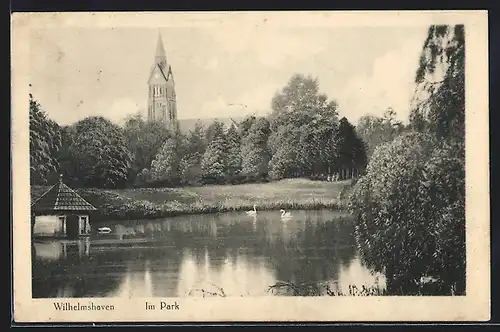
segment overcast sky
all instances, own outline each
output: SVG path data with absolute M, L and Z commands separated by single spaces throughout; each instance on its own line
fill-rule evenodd
M 409 100 L 414 88 L 413 82 L 421 49 L 427 32 L 427 27 L 316 27 L 284 28 L 242 25 L 233 29 L 216 29 L 212 27 L 182 27 L 157 29 L 135 28 L 86 28 L 42 29 L 31 34 L 31 91 L 52 119 L 62 124 L 68 124 L 92 115 L 102 115 L 118 123 L 128 114 L 145 111 L 147 100 L 147 80 L 154 57 L 159 30 L 167 53 L 167 61 L 172 67 L 175 78 L 179 118 L 204 118 L 247 115 L 254 113 L 262 115 L 270 111 L 270 102 L 274 93 L 285 85 L 294 73 L 310 74 L 318 78 L 320 90 L 339 103 L 339 113 L 355 123 L 364 114 L 381 115 L 388 106 L 393 107 L 401 120 L 407 120 Z M 242 104 L 247 106 L 231 106 L 227 104 Z

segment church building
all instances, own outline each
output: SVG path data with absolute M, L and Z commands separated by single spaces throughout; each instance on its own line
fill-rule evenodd
M 148 82 L 148 102 L 147 106 L 148 118 L 149 121 L 158 121 L 164 123 L 169 127 L 177 123 L 177 112 L 176 101 L 175 84 L 171 66 L 168 64 L 165 50 L 160 33 L 158 37 L 155 59 L 154 63 L 150 71 Z

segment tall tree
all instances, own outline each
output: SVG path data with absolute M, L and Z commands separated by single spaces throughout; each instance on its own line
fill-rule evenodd
M 203 156 L 201 164 L 202 176 L 202 182 L 212 184 L 217 183 L 221 183 L 227 174 L 227 157 L 228 149 L 226 137 L 223 124 L 215 120 L 209 128 L 211 131 L 209 135 L 210 139 L 206 150 Z
M 60 167 L 60 172 L 67 183 L 73 186 L 81 186 L 79 170 L 77 161 L 78 157 L 75 153 L 73 147 L 76 137 L 76 131 L 75 126 L 71 125 L 61 127 L 61 146 L 57 153 L 57 157 Z
M 124 135 L 127 146 L 132 156 L 132 163 L 131 167 L 133 172 L 132 177 L 144 169 L 149 169 L 152 161 L 159 150 L 168 138 L 172 136 L 172 133 L 167 129 L 165 125 L 155 121 L 145 121 L 139 113 L 127 119 L 124 126 Z
M 299 126 L 310 122 L 315 118 L 319 116 L 323 116 L 335 118 L 337 115 L 337 103 L 334 101 L 329 101 L 326 95 L 319 92 L 319 85 L 318 80 L 310 76 L 306 76 L 301 74 L 294 74 L 288 82 L 287 85 L 275 94 L 271 101 L 272 111 L 270 118 L 271 126 L 273 132 L 278 126 L 290 123 Z
M 223 132 L 224 128 L 224 124 L 220 121 L 221 120 L 215 119 L 207 128 L 205 131 L 205 139 L 207 146 L 213 139 L 215 135 L 220 133 L 221 129 Z
M 60 129 L 56 122 L 47 117 L 46 113 L 30 93 L 29 98 L 29 119 L 30 141 L 30 182 L 33 184 L 46 184 L 52 174 L 58 172 L 59 164 L 57 158 L 57 153 L 62 143 Z
M 231 125 L 228 129 L 226 133 L 226 137 L 228 146 L 227 173 L 228 176 L 234 176 L 239 174 L 242 169 L 242 165 L 241 138 L 239 133 L 235 126 L 236 125 Z
M 365 165 L 366 161 L 366 156 L 364 146 L 362 141 L 356 134 L 354 126 L 344 117 L 340 120 L 336 140 L 337 146 L 337 168 L 340 175 L 341 179 L 351 178 L 355 173 L 359 173 Z
M 338 120 L 334 117 L 319 116 L 309 123 L 301 127 L 300 144 L 300 153 L 302 169 L 307 175 L 332 174 L 337 159 L 338 142 Z
M 152 162 L 150 171 L 152 179 L 158 181 L 163 181 L 170 185 L 177 185 L 179 178 L 179 173 L 181 146 L 181 138 L 176 135 L 174 135 L 165 142 Z
M 126 185 L 131 159 L 130 153 L 126 146 L 122 129 L 104 118 L 98 117 L 88 117 L 78 122 L 74 126 L 74 131 L 73 142 L 69 148 L 74 156 L 80 184 L 86 187 L 111 188 L 123 187 Z
M 365 174 L 355 186 L 350 199 L 350 210 L 355 216 L 358 243 L 362 258 L 376 270 L 385 272 L 390 293 L 406 295 L 421 293 L 421 278 L 427 276 L 437 277 L 441 294 L 465 294 L 465 173 L 464 124 L 464 44 L 463 25 L 453 26 L 430 26 L 416 75 L 416 96 L 410 118 L 411 127 L 419 132 L 408 132 L 397 137 L 392 141 L 380 145 L 375 149 Z
M 429 28 L 427 38 L 424 43 L 415 79 L 416 86 L 413 106 L 410 115 L 410 123 L 417 131 L 426 129 L 432 132 L 438 137 L 453 139 L 460 142 L 464 140 L 465 132 L 465 34 L 463 25 L 450 26 L 446 25 L 434 25 Z
M 201 122 L 197 121 L 193 130 L 190 131 L 186 139 L 185 149 L 182 156 L 180 167 L 181 176 L 184 183 L 192 185 L 198 185 L 201 181 L 201 162 L 206 149 L 206 144 L 204 136 L 204 129 Z
M 367 159 L 371 156 L 376 147 L 381 144 L 392 141 L 393 139 L 404 131 L 404 124 L 396 119 L 396 113 L 392 108 L 388 108 L 382 117 L 378 117 L 369 115 L 361 117 L 356 127 L 356 134 L 362 139 L 365 144 Z
M 239 122 L 238 128 L 241 139 L 242 139 L 247 136 L 248 132 L 257 119 L 256 116 L 253 115 L 245 117 L 240 123 Z
M 356 216 L 356 234 L 362 257 L 366 265 L 387 275 L 389 292 L 410 292 L 415 294 L 418 290 L 417 282 L 421 277 L 426 276 L 426 272 L 432 252 L 429 239 L 420 235 L 428 233 L 427 221 L 431 221 L 423 214 L 430 210 L 429 202 L 420 185 L 423 166 L 428 159 L 432 152 L 434 141 L 426 135 L 413 133 L 396 138 L 393 142 L 383 144 L 377 147 L 367 168 L 367 174 L 357 182 L 353 191 L 350 204 L 351 212 Z
M 266 118 L 260 117 L 254 123 L 243 140 L 241 148 L 242 162 L 242 173 L 249 176 L 261 177 L 268 173 L 268 165 L 270 157 L 268 147 L 267 145 L 270 132 L 270 125 Z
M 294 74 L 285 87 L 276 93 L 271 102 L 272 110 L 270 120 L 272 133 L 268 143 L 272 152 L 271 169 L 271 177 L 276 178 L 310 175 L 314 173 L 326 172 L 332 160 L 333 134 L 336 129 L 338 120 L 337 105 L 334 101 L 329 101 L 326 95 L 319 92 L 319 87 L 317 79 L 299 74 Z
M 272 153 L 272 157 L 269 164 L 269 176 L 275 180 L 292 177 L 296 177 L 302 174 L 302 164 L 303 160 L 301 157 L 302 148 L 300 142 L 302 131 L 300 127 L 296 127 L 291 124 L 278 127 L 278 129 L 272 133 L 269 139 L 269 145 Z

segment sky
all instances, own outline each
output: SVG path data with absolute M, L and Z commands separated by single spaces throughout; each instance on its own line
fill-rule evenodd
M 319 26 L 287 27 L 243 25 L 229 29 L 188 26 L 157 28 L 129 27 L 108 28 L 71 27 L 38 29 L 32 32 L 30 39 L 31 92 L 52 119 L 63 125 L 72 123 L 89 116 L 103 116 L 117 123 L 123 123 L 124 118 L 139 111 L 146 115 L 147 95 L 147 82 L 150 69 L 153 64 L 157 41 L 160 33 L 166 50 L 168 64 L 172 66 L 176 86 L 178 119 L 226 117 L 240 117 L 252 114 L 264 115 L 270 112 L 272 96 L 286 84 L 295 72 L 318 78 L 320 91 L 339 104 L 339 116 L 344 116 L 355 124 L 362 115 L 381 115 L 389 107 L 393 107 L 401 121 L 407 121 L 409 104 L 414 88 L 414 79 L 420 54 L 427 32 L 426 26 L 376 27 L 347 27 Z

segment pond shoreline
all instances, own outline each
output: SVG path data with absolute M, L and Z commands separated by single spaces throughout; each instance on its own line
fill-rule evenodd
M 218 213 L 250 211 L 256 205 L 257 211 L 294 210 L 317 210 L 324 209 L 340 211 L 345 211 L 346 206 L 344 194 L 345 189 L 349 187 L 350 181 L 329 182 L 323 181 L 313 181 L 302 179 L 292 179 L 260 184 L 229 185 L 174 188 L 141 188 L 112 190 L 89 188 L 75 188 L 75 191 L 92 204 L 98 208 L 98 212 L 90 219 L 97 223 L 112 221 L 121 221 L 135 219 L 157 219 L 187 215 L 194 215 Z M 43 194 L 48 187 L 32 186 L 32 200 Z
M 188 206 L 186 210 L 161 210 L 161 206 L 157 211 L 150 211 L 146 214 L 143 213 L 142 209 L 121 211 L 117 213 L 107 213 L 98 217 L 95 217 L 94 222 L 97 223 L 106 223 L 112 221 L 142 220 L 152 220 L 193 215 L 204 215 L 237 212 L 244 212 L 253 209 L 253 206 L 240 206 L 236 208 L 228 207 L 207 206 L 198 210 L 189 208 Z M 276 211 L 283 209 L 287 211 L 304 210 L 308 211 L 325 210 L 344 212 L 348 212 L 343 205 L 336 203 L 327 204 L 319 203 L 304 204 L 294 203 L 283 204 L 275 203 L 276 207 L 272 207 L 260 208 L 257 212 Z

